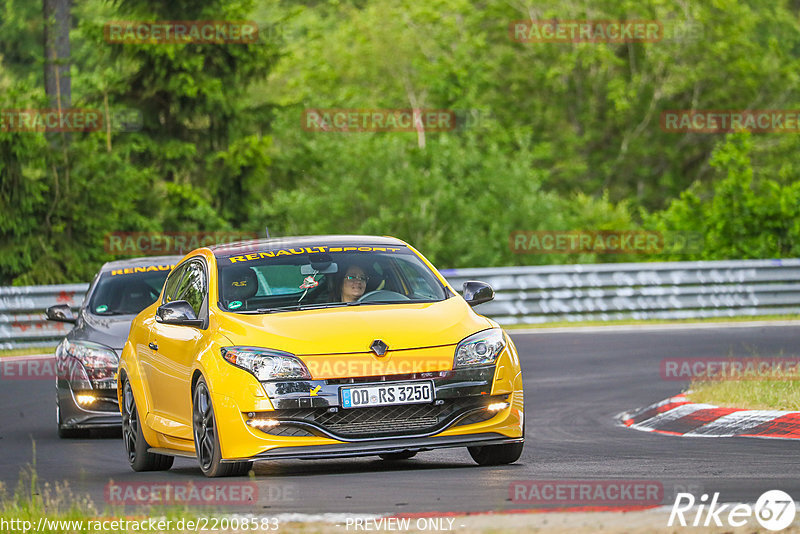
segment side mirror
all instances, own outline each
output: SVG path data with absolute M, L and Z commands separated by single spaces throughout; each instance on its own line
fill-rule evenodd
M 494 291 L 490 285 L 486 283 L 478 281 L 468 281 L 463 284 L 463 297 L 470 306 L 473 306 L 490 301 L 494 299 Z
M 183 300 L 176 300 L 163 305 L 157 308 L 155 321 L 164 324 L 201 327 L 203 326 L 203 320 L 197 318 L 193 309 L 187 301 Z
M 76 318 L 69 306 L 65 304 L 57 304 L 46 309 L 46 316 L 47 320 L 69 323 L 76 323 Z

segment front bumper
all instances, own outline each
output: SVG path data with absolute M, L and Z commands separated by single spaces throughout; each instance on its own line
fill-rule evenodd
M 327 445 L 310 446 L 277 447 L 248 458 L 232 459 L 228 461 L 285 459 L 328 459 L 367 456 L 395 453 L 407 451 L 418 452 L 444 448 L 498 445 L 524 442 L 524 438 L 510 438 L 497 433 L 480 433 L 460 436 L 430 437 L 422 438 L 404 438 L 377 440 L 364 443 L 343 443 Z
M 367 378 L 274 382 L 262 384 L 275 409 L 257 412 L 241 410 L 234 400 L 228 396 L 212 393 L 217 419 L 223 459 L 228 460 L 286 458 L 330 458 L 381 454 L 409 450 L 413 451 L 447 447 L 478 446 L 521 442 L 523 438 L 523 397 L 521 388 L 495 388 L 495 366 L 488 366 L 483 368 Z M 343 409 L 340 400 L 340 387 L 376 383 L 430 380 L 434 382 L 434 403 Z M 501 409 L 488 410 L 488 406 L 497 403 L 506 404 Z M 273 426 L 259 426 L 266 419 Z
M 81 406 L 76 399 L 76 394 L 72 389 L 67 380 L 59 378 L 56 385 L 58 406 L 61 412 L 61 429 L 85 429 L 98 428 L 121 427 L 121 416 L 116 395 L 116 389 L 100 390 L 91 391 L 97 396 L 98 400 L 90 406 Z

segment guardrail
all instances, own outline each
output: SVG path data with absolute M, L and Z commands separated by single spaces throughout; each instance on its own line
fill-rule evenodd
M 779 314 L 800 314 L 800 259 L 760 260 L 569 265 L 462 269 L 448 269 L 440 271 L 457 290 L 468 280 L 482 280 L 492 285 L 496 292 L 495 300 L 475 307 L 477 311 L 503 324 L 530 324 L 565 321 L 644 319 L 674 319 L 753 316 Z M 55 345 L 68 331 L 71 325 L 44 321 L 43 309 L 53 304 L 64 303 L 78 309 L 89 284 L 19 287 L 0 287 L 0 348 Z
M 0 349 L 4 349 L 43 346 L 53 346 L 68 333 L 72 325 L 65 323 L 46 321 L 44 311 L 47 307 L 57 304 L 68 304 L 75 312 L 80 307 L 89 283 L 78 284 L 8 287 L 0 287 Z
M 493 318 L 502 324 L 531 324 L 558 321 L 569 321 L 643 319 L 673 319 L 751 316 L 800 313 L 800 259 L 715 261 L 544 266 L 446 270 L 441 272 L 454 287 L 458 288 L 468 279 L 479 279 L 492 285 L 496 292 L 495 300 L 476 307 L 476 311 Z

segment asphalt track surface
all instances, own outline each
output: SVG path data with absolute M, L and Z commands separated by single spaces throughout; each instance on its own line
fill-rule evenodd
M 600 479 L 661 481 L 665 489 L 665 504 L 672 504 L 673 491 L 687 489 L 695 494 L 720 492 L 720 502 L 753 502 L 767 489 L 782 489 L 800 501 L 800 442 L 743 438 L 685 438 L 652 434 L 618 427 L 613 417 L 622 411 L 650 404 L 679 392 L 686 383 L 661 380 L 659 361 L 669 357 L 732 356 L 787 356 L 800 354 L 800 325 L 563 333 L 538 332 L 512 335 L 523 360 L 527 436 L 523 456 L 514 466 L 478 467 L 463 448 L 425 452 L 410 460 L 390 464 L 374 457 L 336 460 L 290 460 L 256 464 L 255 481 L 258 485 L 258 506 L 245 509 L 259 514 L 348 512 L 366 514 L 517 510 L 532 506 L 509 499 L 509 483 L 522 480 L 573 480 Z M 32 441 L 35 441 L 37 473 L 42 481 L 67 481 L 76 494 L 88 494 L 100 509 L 104 509 L 104 489 L 109 481 L 156 483 L 207 482 L 193 460 L 177 459 L 171 471 L 158 473 L 134 473 L 128 467 L 120 437 L 62 440 L 57 437 L 54 418 L 54 385 L 51 380 L 0 380 L 0 479 L 9 490 L 17 485 L 21 469 L 32 461 Z

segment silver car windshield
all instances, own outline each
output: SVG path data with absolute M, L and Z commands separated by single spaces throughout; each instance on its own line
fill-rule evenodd
M 155 301 L 159 296 L 170 269 L 159 270 L 155 269 L 148 272 L 118 273 L 121 269 L 115 271 L 102 273 L 89 299 L 88 310 L 92 314 L 101 316 L 118 315 L 135 315 Z

